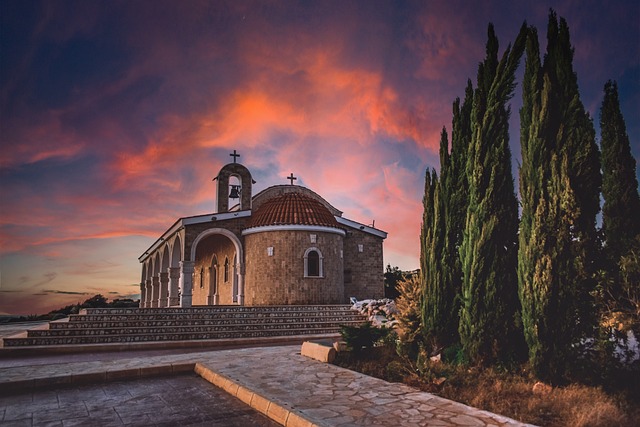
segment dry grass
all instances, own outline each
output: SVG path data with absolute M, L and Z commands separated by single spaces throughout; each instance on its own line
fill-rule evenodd
M 520 421 L 542 426 L 561 426 L 582 427 L 637 426 L 640 419 L 640 403 L 618 396 L 614 397 L 606 393 L 600 388 L 574 384 L 566 387 L 536 387 L 541 391 L 533 392 L 536 381 L 524 371 L 517 374 L 491 369 L 465 368 L 444 363 L 432 363 L 420 374 L 416 374 L 416 366 L 407 360 L 399 358 L 391 348 L 379 347 L 372 352 L 357 358 L 350 354 L 340 353 L 335 363 L 347 368 L 390 381 L 402 382 L 443 397 L 516 419 Z

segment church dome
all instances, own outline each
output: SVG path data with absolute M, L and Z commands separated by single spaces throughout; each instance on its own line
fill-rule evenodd
M 290 192 L 266 201 L 252 214 L 249 228 L 266 226 L 289 225 L 302 225 L 319 226 L 339 228 L 338 223 L 333 214 L 321 202 L 310 197 L 296 192 Z

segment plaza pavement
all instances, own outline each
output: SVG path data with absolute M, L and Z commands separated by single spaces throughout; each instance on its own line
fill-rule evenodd
M 526 425 L 514 420 L 441 398 L 401 384 L 391 383 L 332 365 L 312 360 L 300 355 L 300 344 L 265 347 L 243 348 L 189 352 L 184 350 L 136 352 L 61 354 L 17 358 L 0 354 L 0 415 L 5 418 L 12 411 L 27 411 L 39 394 L 56 393 L 58 403 L 79 398 L 84 388 L 89 396 L 109 396 L 109 387 L 115 384 L 118 390 L 148 388 L 174 396 L 180 404 L 151 411 L 152 418 L 110 418 L 105 425 L 268 425 L 262 418 L 244 419 L 246 408 L 229 412 L 226 419 L 220 414 L 218 421 L 202 418 L 216 412 L 194 413 L 191 418 L 179 414 L 194 412 L 193 400 L 184 398 L 185 391 L 175 391 L 170 381 L 176 381 L 178 385 L 197 380 L 196 374 L 277 423 L 287 426 L 516 426 Z M 0 418 L 0 425 L 96 425 L 72 412 L 58 411 L 59 418 L 40 424 L 37 417 L 32 417 L 29 423 L 13 424 L 11 420 Z M 112 415 L 115 406 L 130 416 L 138 412 L 133 405 L 131 411 L 125 411 L 132 403 L 125 405 L 96 397 L 85 404 L 85 408 L 102 409 Z M 158 398 L 157 394 L 146 398 L 153 409 L 158 403 L 151 398 Z M 201 398 L 198 405 L 207 406 Z M 171 419 L 171 412 L 180 416 Z M 84 417 L 92 415 L 80 411 Z M 209 400 L 218 400 L 211 394 Z

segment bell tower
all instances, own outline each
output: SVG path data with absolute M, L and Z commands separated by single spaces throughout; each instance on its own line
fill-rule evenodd
M 233 157 L 233 162 L 226 165 L 220 170 L 218 176 L 213 179 L 217 181 L 217 213 L 221 213 L 228 212 L 230 207 L 232 207 L 239 202 L 239 210 L 251 210 L 252 188 L 253 180 L 248 169 L 240 163 L 236 163 L 236 158 L 241 156 L 234 151 L 230 156 Z

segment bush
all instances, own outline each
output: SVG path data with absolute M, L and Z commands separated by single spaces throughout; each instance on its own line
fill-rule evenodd
M 390 332 L 390 330 L 386 328 L 377 328 L 371 325 L 371 323 L 365 323 L 359 326 L 342 326 L 340 333 L 348 348 L 354 352 L 359 352 L 365 348 L 372 348 L 375 344 L 388 336 Z
M 421 280 L 420 276 L 416 275 L 399 282 L 397 285 L 400 295 L 396 300 L 396 306 L 398 313 L 396 314 L 397 326 L 399 330 L 399 341 L 397 350 L 400 355 L 415 359 L 423 342 L 421 331 L 421 313 L 422 297 Z

